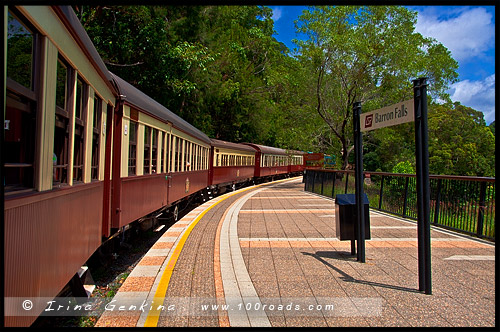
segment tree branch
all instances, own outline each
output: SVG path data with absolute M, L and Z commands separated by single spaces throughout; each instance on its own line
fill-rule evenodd
M 106 65 L 107 64 L 112 66 L 123 67 L 130 67 L 140 65 L 144 63 L 142 62 L 137 62 L 133 64 L 120 64 L 112 63 L 108 61 L 104 61 Z

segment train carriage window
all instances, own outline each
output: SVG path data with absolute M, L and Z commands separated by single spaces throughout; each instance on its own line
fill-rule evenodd
M 198 148 L 199 153 L 198 157 L 198 161 L 199 165 L 198 164 L 198 169 L 201 170 L 203 169 L 203 165 L 201 161 L 202 161 L 203 155 L 202 156 L 203 151 L 203 147 L 200 145 Z
M 183 145 L 183 140 L 182 138 L 178 138 L 177 141 L 176 152 L 177 150 L 177 156 L 176 163 L 177 163 L 176 167 L 176 171 L 180 172 L 182 169 L 181 170 L 183 151 L 182 153 Z
M 100 134 L 102 110 L 102 100 L 98 96 L 94 97 L 93 116 L 93 121 L 92 144 L 92 152 L 91 175 L 91 180 L 98 180 L 99 174 L 99 151 Z
M 190 142 L 188 143 L 189 147 L 189 154 L 188 159 L 187 157 L 189 168 L 188 166 L 187 170 L 192 171 L 194 168 L 194 157 L 193 159 L 194 151 L 194 143 Z
M 33 74 L 34 72 L 35 35 L 22 20 L 18 19 L 10 9 L 8 12 L 7 51 L 7 77 L 8 77 L 22 86 L 30 90 L 34 90 Z
M 60 58 L 59 57 L 57 65 L 56 101 L 55 122 L 54 143 L 53 166 L 53 186 L 55 187 L 68 182 L 69 145 L 69 134 L 70 130 L 69 125 L 69 120 L 70 116 L 68 111 L 68 107 L 67 103 L 70 92 L 70 84 L 72 68 L 67 65 L 65 61 Z
M 128 174 L 129 176 L 136 175 L 136 171 L 137 149 L 137 135 L 138 123 L 134 121 L 131 120 L 129 126 L 129 145 L 128 168 Z
M 7 34 L 6 70 L 7 78 L 6 83 L 7 89 L 5 97 L 4 142 L 2 153 L 4 157 L 4 192 L 9 192 L 34 188 L 35 159 L 37 106 L 37 86 L 34 74 L 38 67 L 37 61 L 39 52 L 38 39 L 38 34 L 35 29 L 23 21 L 21 16 L 8 9 Z
M 208 169 L 208 148 L 203 148 L 203 168 L 204 170 Z
M 196 165 L 197 170 L 201 170 L 201 162 L 200 164 L 201 156 L 201 147 L 200 145 L 196 145 L 196 149 L 197 153 L 196 157 L 196 161 L 197 167 Z
M 165 153 L 166 137 L 166 133 L 164 132 L 162 132 L 162 138 L 160 143 L 161 147 L 161 151 L 160 153 L 161 157 L 161 161 L 159 163 L 158 169 L 158 173 L 164 173 L 165 171 L 165 158 L 166 160 Z
M 179 153 L 180 153 L 179 158 L 179 171 L 181 171 L 181 172 L 185 170 L 185 160 L 186 150 L 185 152 L 186 144 L 186 140 L 182 139 L 180 140 Z
M 196 171 L 197 169 L 197 151 L 198 145 L 194 143 L 192 143 L 192 157 L 191 165 L 192 163 L 191 170 Z
M 167 133 L 166 150 L 166 161 L 165 172 L 169 172 L 170 170 L 171 151 L 171 135 Z
M 191 169 L 191 145 L 192 143 L 188 141 L 186 141 L 185 146 L 185 155 L 184 170 L 186 171 L 190 171 Z
M 192 153 L 192 170 L 194 171 L 198 170 L 197 160 L 198 154 L 198 145 L 194 143 L 193 142 Z
M 82 119 L 85 119 L 85 112 L 87 104 L 88 86 L 81 79 L 77 78 L 76 102 L 75 109 L 75 118 L 74 141 L 74 150 L 73 169 L 73 180 L 78 182 L 83 181 L 84 151 L 84 141 L 85 121 Z
M 151 131 L 152 139 L 152 149 L 151 168 L 151 173 L 155 173 L 158 172 L 157 167 L 157 163 L 158 143 L 158 130 L 153 128 Z
M 197 148 L 197 170 L 201 170 L 201 146 L 198 145 Z
M 176 171 L 175 169 L 177 162 L 176 160 L 177 156 L 177 137 L 172 135 L 171 138 L 171 150 L 172 156 L 171 154 L 172 159 L 171 172 L 175 172 Z
M 144 143 L 144 153 L 143 174 L 150 174 L 150 154 L 151 134 L 151 128 L 147 126 L 145 126 Z
M 173 163 L 171 171 L 174 172 L 178 171 L 177 170 L 178 150 L 178 137 L 174 136 L 172 136 L 172 141 L 173 157 L 172 159 Z

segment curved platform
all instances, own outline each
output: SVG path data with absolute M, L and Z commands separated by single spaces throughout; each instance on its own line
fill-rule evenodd
M 214 327 L 225 326 L 269 327 L 288 326 L 495 326 L 494 245 L 435 229 L 431 229 L 433 295 L 426 295 L 418 290 L 417 233 L 416 223 L 370 211 L 371 239 L 366 241 L 366 263 L 359 263 L 350 253 L 350 241 L 339 241 L 335 236 L 335 206 L 333 200 L 304 192 L 301 177 L 249 187 L 220 196 L 196 208 L 171 227 L 146 254 L 126 280 L 95 326 L 135 327 L 186 326 Z

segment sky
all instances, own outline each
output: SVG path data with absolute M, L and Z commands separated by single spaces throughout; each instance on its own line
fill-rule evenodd
M 461 104 L 483 112 L 485 120 L 488 125 L 495 120 L 495 6 L 405 6 L 410 9 L 419 12 L 415 31 L 426 37 L 434 38 L 450 50 L 452 56 L 459 64 L 459 81 L 451 85 L 448 91 L 453 102 L 458 100 Z M 294 22 L 307 6 L 269 6 L 273 11 L 274 26 L 276 33 L 275 38 L 279 41 L 285 43 L 291 51 L 297 47 L 291 40 L 300 38 L 295 32 Z

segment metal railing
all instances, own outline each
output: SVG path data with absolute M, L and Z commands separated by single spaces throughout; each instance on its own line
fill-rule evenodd
M 430 220 L 432 225 L 495 241 L 495 178 L 459 176 L 430 175 L 431 194 L 430 199 Z M 364 172 L 364 191 L 368 196 L 370 208 L 411 219 L 417 220 L 417 209 L 416 178 L 415 174 L 399 174 L 380 172 Z M 307 169 L 304 175 L 305 189 L 307 191 L 334 198 L 338 194 L 355 193 L 355 182 L 354 171 Z

